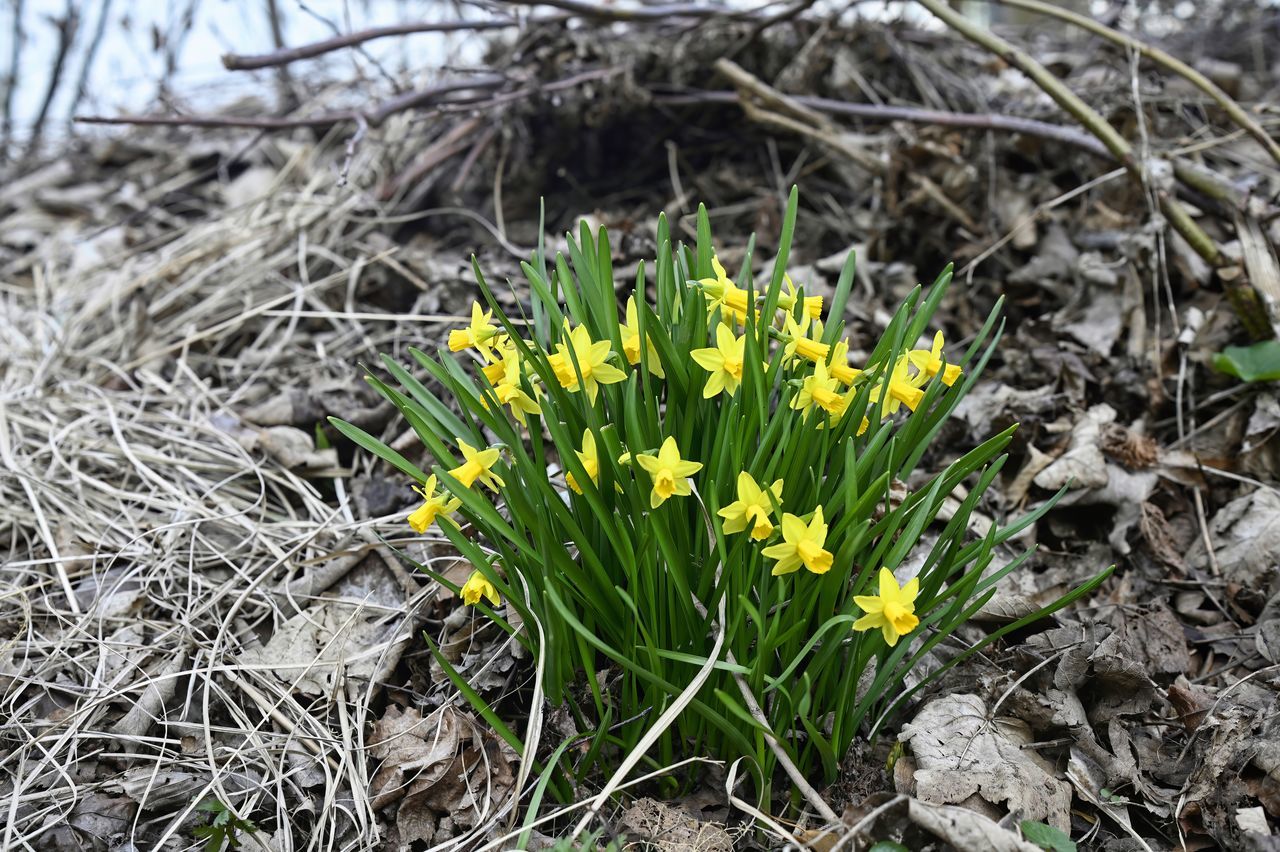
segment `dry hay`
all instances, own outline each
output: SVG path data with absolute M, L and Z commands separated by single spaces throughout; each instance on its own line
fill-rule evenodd
M 155 209 L 103 228 L 100 215 L 44 232 L 39 254 L 23 256 L 6 269 L 0 339 L 5 365 L 0 401 L 0 535 L 6 543 L 0 653 L 2 846 L 114 845 L 123 838 L 157 847 L 189 841 L 197 804 L 212 797 L 281 829 L 272 843 L 289 849 L 291 824 L 339 848 L 376 837 L 366 754 L 379 677 L 400 661 L 438 588 L 412 582 L 372 535 L 405 500 L 376 494 L 379 515 L 352 504 L 349 479 L 369 467 L 367 458 L 344 470 L 333 450 L 316 449 L 308 430 L 330 404 L 368 423 L 387 419 L 363 396 L 356 363 L 410 341 L 430 344 L 450 318 L 411 309 L 400 319 L 359 312 L 385 284 L 387 263 L 423 288 L 407 298 L 420 308 L 436 304 L 438 287 L 408 272 L 376 231 L 385 226 L 378 204 L 362 192 L 335 189 L 333 161 L 312 146 L 271 147 L 189 223 Z M 158 149 L 132 163 L 116 186 L 103 186 L 95 205 L 117 219 L 134 181 L 182 153 Z

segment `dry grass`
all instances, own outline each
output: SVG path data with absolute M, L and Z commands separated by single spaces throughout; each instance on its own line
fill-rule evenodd
M 306 446 L 307 433 L 284 425 L 264 430 L 242 418 L 247 408 L 330 381 L 358 400 L 357 362 L 408 343 L 433 343 L 448 317 L 395 319 L 355 308 L 389 262 L 407 271 L 386 243 L 374 249 L 366 239 L 380 224 L 377 204 L 357 188 L 337 189 L 332 160 L 314 161 L 314 148 L 299 148 L 279 165 L 256 199 L 232 208 L 204 210 L 187 224 L 155 205 L 122 225 L 94 218 L 49 230 L 40 251 L 4 268 L 0 337 L 5 369 L 0 394 L 0 540 L 5 548 L 0 608 L 0 798 L 1 848 L 49 848 L 93 841 L 102 849 L 126 839 L 144 848 L 192 846 L 197 804 L 213 797 L 266 826 L 258 836 L 271 848 L 368 848 L 380 833 L 370 802 L 366 736 L 381 692 L 374 683 L 401 659 L 435 589 L 412 582 L 371 533 L 389 517 L 365 517 L 353 508 L 349 482 L 368 468 L 367 458 L 344 471 L 333 454 Z M 286 627 L 299 644 L 295 658 L 279 660 L 269 639 Z M 119 231 L 141 243 L 86 260 L 87 248 L 121 242 Z M 117 218 L 119 197 L 104 189 L 105 205 Z M 151 158 L 133 171 L 164 168 Z

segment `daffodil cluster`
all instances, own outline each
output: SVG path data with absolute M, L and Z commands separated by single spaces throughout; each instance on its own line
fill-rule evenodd
M 686 711 L 656 740 L 655 765 L 674 763 L 688 747 L 729 760 L 749 755 L 767 792 L 776 758 L 760 731 L 763 723 L 797 767 L 832 779 L 854 738 L 874 732 L 900 699 L 899 686 L 921 652 L 957 628 L 993 591 L 995 549 L 1021 528 L 993 526 L 980 537 L 967 522 L 1000 467 L 1011 429 L 974 448 L 947 448 L 945 468 L 929 477 L 919 471 L 933 440 L 988 356 L 998 331 L 996 311 L 959 358 L 947 353 L 944 335 L 929 325 L 950 279 L 949 269 L 928 291 L 918 287 L 875 335 L 847 337 L 843 321 L 855 274 L 852 256 L 826 298 L 802 288 L 786 271 L 798 203 L 793 192 L 771 274 L 756 274 L 750 250 L 728 270 L 712 246 L 709 217 L 700 208 L 695 245 L 680 245 L 661 218 L 656 261 L 636 265 L 634 285 L 618 282 L 607 234 L 582 227 L 554 257 L 540 249 L 521 267 L 526 281 L 507 311 L 473 262 L 480 297 L 437 353 L 411 349 L 417 370 L 383 358 L 394 384 L 369 376 L 423 442 L 423 453 L 406 456 L 355 426 L 334 420 L 340 432 L 404 472 L 421 501 L 406 517 L 412 532 L 443 534 L 475 570 L 461 587 L 424 564 L 421 569 L 477 608 L 540 661 L 538 682 L 552 704 L 569 704 L 579 730 L 598 730 L 587 753 L 606 762 L 637 746 L 653 714 L 692 688 Z M 443 655 L 440 666 L 518 751 L 524 744 Z M 743 701 L 744 688 L 766 717 L 762 723 Z M 933 526 L 928 553 L 919 552 L 926 528 Z

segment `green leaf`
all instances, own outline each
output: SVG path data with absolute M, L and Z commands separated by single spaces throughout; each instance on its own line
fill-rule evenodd
M 420 483 L 425 483 L 428 478 L 426 474 L 396 451 L 360 428 L 354 425 L 335 417 L 329 417 L 329 422 L 344 435 L 360 446 L 388 462 L 405 474 L 413 478 Z
M 1020 823 L 1021 832 L 1026 840 L 1049 852 L 1076 852 L 1077 846 L 1068 835 L 1056 828 L 1040 822 L 1025 820 Z
M 1215 369 L 1238 378 L 1246 382 L 1275 381 L 1280 379 L 1280 340 L 1271 339 L 1243 347 L 1227 347 L 1220 353 L 1213 355 L 1212 364 Z

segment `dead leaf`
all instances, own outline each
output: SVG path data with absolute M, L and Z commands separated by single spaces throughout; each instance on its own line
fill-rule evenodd
M 1001 718 L 989 719 L 986 703 L 976 695 L 949 695 L 927 703 L 903 729 L 898 738 L 910 746 L 918 766 L 914 776 L 917 797 L 933 804 L 957 804 L 976 798 L 991 805 L 1002 805 L 1022 818 L 1046 822 L 1065 831 L 1069 829 L 1070 788 L 1052 774 L 1052 768 L 1034 751 L 1019 747 L 1033 741 L 1030 729 L 1021 721 Z
M 1068 322 L 1064 311 L 1055 316 L 1055 325 L 1089 349 L 1103 356 L 1109 356 L 1121 334 L 1124 318 L 1120 294 L 1113 290 L 1094 288 L 1090 298 L 1082 310 Z
M 721 825 L 695 819 L 682 809 L 646 797 L 638 800 L 624 811 L 619 820 L 619 828 L 645 841 L 646 847 L 661 852 L 729 852 L 734 848 L 733 839 Z
M 1158 461 L 1160 453 L 1158 444 L 1149 436 L 1138 433 L 1116 423 L 1111 423 L 1103 428 L 1100 438 L 1100 446 L 1104 453 L 1131 470 L 1148 469 Z
M 1107 485 L 1109 478 L 1106 461 L 1100 447 L 1101 432 L 1103 427 L 1116 419 L 1116 412 L 1111 406 L 1104 403 L 1091 407 L 1075 425 L 1066 452 L 1034 477 L 1035 485 L 1046 490 L 1055 491 L 1069 485 L 1072 489 L 1091 488 L 1101 488 Z
M 1040 852 L 1040 848 L 1023 840 L 1017 835 L 1003 828 L 994 821 L 980 814 L 962 807 L 932 805 L 912 798 L 908 805 L 909 818 L 915 823 L 959 850 L 989 850 L 993 852 Z
M 294 616 L 280 626 L 263 647 L 244 651 L 240 656 L 239 665 L 266 669 L 282 682 L 301 692 L 316 695 L 325 694 L 332 690 L 340 669 L 349 677 L 377 681 L 396 664 L 410 637 L 407 631 L 401 633 L 402 623 L 399 619 L 384 623 L 379 612 L 366 612 L 359 603 L 343 600 L 325 600 L 316 606 Z
M 1271 489 L 1261 488 L 1232 501 L 1217 512 L 1208 524 L 1217 564 L 1225 580 L 1252 591 L 1254 595 L 1264 600 L 1280 592 L 1280 495 Z M 1204 571 L 1210 569 L 1210 560 L 1202 542 L 1197 539 L 1187 560 Z
M 374 726 L 369 739 L 370 755 L 381 762 L 370 783 L 374 809 L 396 804 L 394 843 L 402 851 L 418 843 L 438 844 L 457 836 L 497 814 L 499 810 L 510 806 L 515 783 L 514 767 L 518 759 L 513 749 L 493 733 L 453 706 L 446 705 L 424 718 L 416 708 L 400 709 L 393 705 Z

